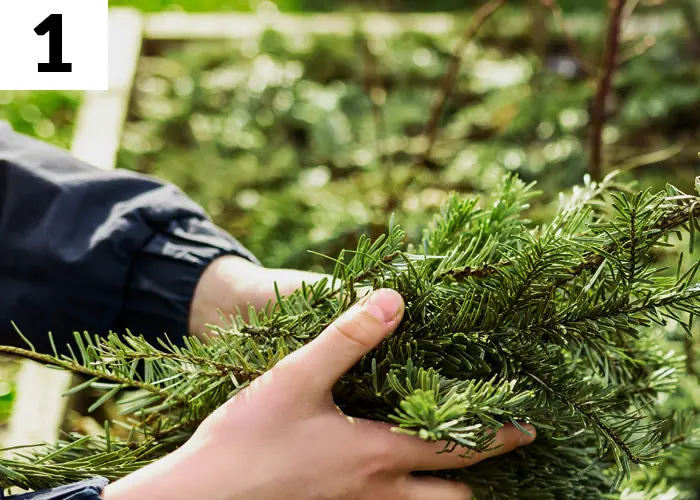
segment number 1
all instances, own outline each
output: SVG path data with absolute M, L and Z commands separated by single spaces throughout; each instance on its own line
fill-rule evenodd
M 42 36 L 49 32 L 49 63 L 38 63 L 38 72 L 72 72 L 72 64 L 62 62 L 62 14 L 51 14 L 38 25 L 34 30 L 37 35 Z

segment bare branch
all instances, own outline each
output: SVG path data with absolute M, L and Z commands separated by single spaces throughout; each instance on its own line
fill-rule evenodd
M 684 340 L 684 348 L 686 356 L 686 373 L 693 377 L 698 377 L 698 374 L 696 370 L 695 365 L 697 359 L 697 355 L 695 347 L 695 338 L 687 336 Z
M 362 45 L 364 65 L 364 71 L 363 84 L 364 88 L 372 107 L 372 111 L 375 129 L 375 152 L 378 163 L 384 167 L 385 159 L 381 146 L 382 139 L 385 138 L 384 121 L 382 107 L 385 97 L 385 90 L 380 86 L 376 68 L 376 59 L 372 52 L 366 34 L 362 39 Z
M 577 42 L 571 34 L 571 31 L 567 22 L 564 16 L 561 8 L 555 0 L 539 0 L 541 4 L 550 10 L 561 30 L 569 47 L 571 54 L 579 63 L 584 71 L 590 76 L 594 76 L 597 72 L 596 67 L 583 58 Z
M 591 115 L 589 173 L 594 180 L 599 180 L 603 177 L 602 155 L 603 131 L 606 120 L 606 107 L 607 99 L 611 89 L 613 77 L 616 70 L 620 39 L 621 27 L 626 0 L 611 0 L 611 8 L 605 45 L 602 70 L 599 77 Z
M 473 21 L 463 34 L 452 53 L 447 70 L 440 84 L 431 107 L 428 121 L 424 129 L 423 136 L 427 141 L 426 145 L 420 153 L 414 157 L 413 167 L 420 167 L 424 165 L 431 152 L 438 135 L 438 125 L 443 108 L 452 91 L 460 69 L 462 59 L 461 55 L 468 44 L 474 37 L 489 18 L 501 7 L 505 4 L 508 0 L 491 0 L 477 10 Z

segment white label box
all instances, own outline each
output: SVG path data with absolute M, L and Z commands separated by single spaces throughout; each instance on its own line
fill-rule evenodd
M 108 90 L 108 0 L 0 0 L 0 90 Z

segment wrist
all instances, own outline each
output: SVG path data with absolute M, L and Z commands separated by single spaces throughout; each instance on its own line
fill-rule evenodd
M 221 500 L 246 500 L 252 498 L 248 493 L 253 490 L 248 483 L 247 479 L 236 474 L 236 449 L 225 450 L 224 458 L 212 452 L 212 447 L 216 447 L 213 440 L 199 440 L 195 438 L 168 455 L 138 470 L 107 486 L 103 493 L 103 500 L 190 500 L 194 499 Z M 225 469 L 216 466 L 222 464 L 225 459 Z
M 222 325 L 222 316 L 226 320 L 240 310 L 244 318 L 247 318 L 248 304 L 257 310 L 265 309 L 270 301 L 274 304 L 276 300 L 275 284 L 282 296 L 288 295 L 301 286 L 302 282 L 309 284 L 314 283 L 327 276 L 322 274 L 286 269 L 268 269 L 237 256 L 223 256 L 213 261 L 205 270 L 196 287 L 190 310 L 189 327 L 191 333 L 198 334 L 207 330 L 207 325 Z
M 103 500 L 190 500 L 199 496 L 196 490 L 198 484 L 197 475 L 188 469 L 186 462 L 180 455 L 179 450 L 165 457 L 138 470 L 113 483 L 108 484 L 105 488 L 102 495 Z
M 199 334 L 207 330 L 207 325 L 222 325 L 222 315 L 224 319 L 236 314 L 239 309 L 244 313 L 251 298 L 251 287 L 264 268 L 238 256 L 228 255 L 216 259 L 207 266 L 199 280 L 195 290 L 190 309 L 189 326 L 191 334 Z

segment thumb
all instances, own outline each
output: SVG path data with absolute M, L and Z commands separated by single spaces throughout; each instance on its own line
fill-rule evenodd
M 298 380 L 303 380 L 306 387 L 321 391 L 330 390 L 340 377 L 356 364 L 363 356 L 380 344 L 382 340 L 396 328 L 400 322 L 404 311 L 404 303 L 400 294 L 390 289 L 379 289 L 366 296 L 325 329 L 316 339 L 288 357 L 293 359 L 290 368 L 295 371 L 303 370 L 304 374 L 298 373 Z

